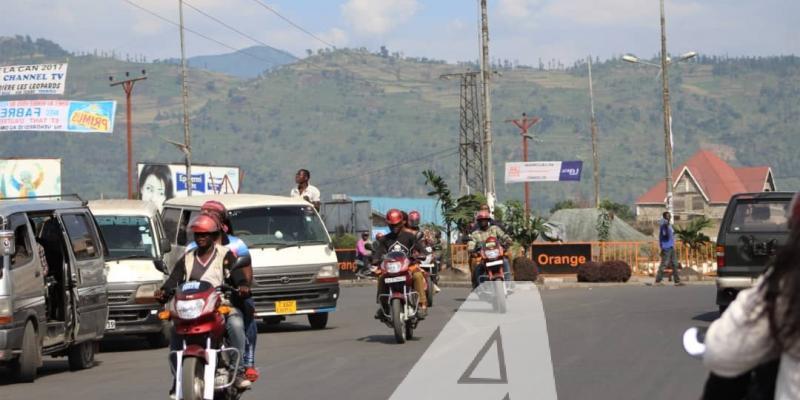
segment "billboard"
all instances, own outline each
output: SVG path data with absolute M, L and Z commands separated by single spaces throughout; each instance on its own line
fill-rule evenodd
M 29 95 L 63 94 L 64 90 L 67 72 L 68 63 L 55 63 L 51 64 L 22 65 L 10 66 L 0 66 L 0 96 Z
M 547 161 L 545 162 L 512 162 L 506 163 L 505 170 L 505 183 L 544 182 L 567 181 L 580 181 L 580 178 L 583 165 L 583 161 Z
M 532 247 L 532 257 L 539 267 L 541 273 L 576 273 L 578 266 L 591 260 L 591 244 L 586 243 L 574 244 L 541 244 L 535 243 Z
M 241 173 L 239 167 L 200 165 L 191 165 L 192 178 L 187 180 L 185 164 L 138 163 L 138 191 L 140 199 L 150 200 L 160 207 L 165 201 L 174 197 L 187 197 L 187 182 L 191 182 L 193 194 L 201 195 L 210 194 L 224 194 L 239 193 Z
M 114 120 L 116 109 L 116 101 L 79 101 L 57 100 L 20 100 L 18 101 L 6 101 L 0 102 L 0 131 L 51 131 L 74 132 L 107 133 L 113 132 Z
M 61 195 L 61 159 L 0 159 L 0 198 L 28 197 L 57 195 Z

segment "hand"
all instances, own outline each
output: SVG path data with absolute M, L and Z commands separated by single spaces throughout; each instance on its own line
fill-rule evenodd
M 165 292 L 163 289 L 159 288 L 154 293 L 154 297 L 158 299 L 160 303 L 165 303 L 167 299 L 165 298 L 167 297 Z
M 250 296 L 251 292 L 250 287 L 248 286 L 241 286 L 238 288 L 238 292 L 239 296 L 245 298 Z

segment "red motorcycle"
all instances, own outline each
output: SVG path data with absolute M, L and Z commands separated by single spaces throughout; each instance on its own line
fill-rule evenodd
M 182 342 L 182 350 L 171 352 L 170 357 L 175 357 L 175 379 L 176 399 L 193 400 L 235 400 L 241 397 L 242 391 L 233 386 L 242 356 L 237 348 L 227 347 L 225 317 L 233 310 L 227 301 L 225 294 L 234 290 L 227 286 L 217 289 L 207 282 L 189 281 L 179 286 L 175 294 L 166 306 L 166 310 L 159 313 L 159 319 L 171 320 L 176 331 Z
M 412 277 L 411 262 L 407 255 L 401 252 L 390 252 L 383 259 L 380 267 L 385 285 L 384 293 L 379 294 L 384 316 L 382 320 L 386 325 L 393 329 L 396 341 L 401 344 L 407 340 L 413 338 L 413 332 L 419 321 L 417 314 L 419 305 L 419 293 L 414 290 Z
M 491 303 L 495 312 L 506 313 L 506 301 L 507 291 L 503 266 L 504 264 L 504 250 L 495 237 L 489 237 L 481 247 L 480 254 L 481 259 L 480 264 L 483 273 L 478 276 L 478 284 L 477 293 L 479 297 Z

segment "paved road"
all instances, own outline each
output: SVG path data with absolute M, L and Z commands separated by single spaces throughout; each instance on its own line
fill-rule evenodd
M 703 325 L 716 316 L 713 305 L 714 288 L 706 285 L 680 288 L 612 287 L 588 289 L 542 290 L 559 399 L 658 399 L 697 398 L 705 375 L 699 362 L 683 354 L 680 342 L 680 333 L 689 325 Z M 466 289 L 447 289 L 437 297 L 437 305 L 417 331 L 418 338 L 402 346 L 396 345 L 390 330 L 372 319 L 374 288 L 344 288 L 339 311 L 333 314 L 328 330 L 310 331 L 304 319 L 294 318 L 275 327 L 261 327 L 257 358 L 264 377 L 245 398 L 254 399 L 316 398 L 337 399 L 388 399 L 469 293 Z M 170 376 L 165 350 L 148 350 L 136 338 L 107 344 L 98 356 L 99 365 L 91 370 L 70 373 L 64 360 L 47 361 L 35 384 L 9 384 L 0 370 L 0 399 L 166 399 Z

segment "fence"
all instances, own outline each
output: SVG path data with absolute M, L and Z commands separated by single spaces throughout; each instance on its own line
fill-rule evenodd
M 629 264 L 635 273 L 651 273 L 657 268 L 660 261 L 660 250 L 658 242 L 580 242 L 586 244 L 590 244 L 592 248 L 592 261 L 620 260 Z M 676 242 L 676 256 L 679 262 L 685 267 L 691 267 L 704 274 L 716 272 L 715 243 L 706 243 L 697 249 L 693 249 L 681 242 Z M 344 274 L 352 274 L 355 270 L 355 249 L 336 249 L 337 257 L 340 272 Z M 452 244 L 451 249 L 453 266 L 464 269 L 469 267 L 469 255 L 466 244 Z M 558 243 L 538 243 L 534 246 L 549 246 L 558 245 Z M 512 251 L 510 255 L 512 259 L 520 255 Z

